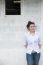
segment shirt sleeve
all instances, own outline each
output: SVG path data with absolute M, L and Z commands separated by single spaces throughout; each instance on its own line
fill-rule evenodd
M 41 41 L 41 37 L 39 32 L 38 35 L 38 43 L 41 44 L 42 44 Z
M 24 37 L 24 44 L 25 46 L 28 42 L 27 41 L 27 36 L 25 32 Z

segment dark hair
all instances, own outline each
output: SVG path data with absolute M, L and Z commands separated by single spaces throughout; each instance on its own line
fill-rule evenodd
M 34 22 L 30 21 L 29 20 L 26 26 L 28 30 L 31 24 L 36 24 Z

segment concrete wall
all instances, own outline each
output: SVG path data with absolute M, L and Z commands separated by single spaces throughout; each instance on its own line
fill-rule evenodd
M 43 23 L 43 0 L 39 1 L 41 0 L 21 0 L 21 15 L 8 15 L 10 16 L 5 15 L 5 1 L 4 0 L 0 0 L 0 65 L 27 65 L 26 62 L 25 51 L 26 51 L 23 45 L 24 44 L 23 39 L 24 32 L 25 28 L 25 26 L 28 20 L 36 21 L 34 22 L 36 23 L 38 27 L 37 26 L 38 30 L 40 30 L 41 36 L 41 43 L 43 43 L 43 29 L 42 31 Z M 43 52 L 43 48 L 42 46 L 41 53 L 41 57 L 39 65 L 43 65 L 43 54 L 42 50 Z

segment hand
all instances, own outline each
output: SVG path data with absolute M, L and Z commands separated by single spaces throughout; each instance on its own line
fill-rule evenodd
M 41 44 L 38 44 L 40 49 L 41 49 Z

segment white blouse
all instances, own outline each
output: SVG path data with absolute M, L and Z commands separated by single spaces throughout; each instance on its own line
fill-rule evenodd
M 38 32 L 35 32 L 35 33 L 34 37 L 30 32 L 26 32 L 25 35 L 25 41 L 24 45 L 28 44 L 27 48 L 26 49 L 26 53 L 27 53 L 31 54 L 33 50 L 34 51 L 36 51 L 34 52 L 40 53 L 40 49 L 38 44 L 40 44 L 40 36 Z

